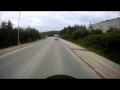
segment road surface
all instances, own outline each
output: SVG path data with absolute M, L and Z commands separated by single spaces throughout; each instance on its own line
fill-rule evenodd
M 30 45 L 21 49 L 16 50 L 7 54 L 0 56 L 0 78 L 7 79 L 19 79 L 23 78 L 32 79 L 44 79 L 50 76 L 58 74 L 62 74 L 72 76 L 78 79 L 84 79 L 97 78 L 101 78 L 96 73 L 75 54 L 59 40 L 54 40 L 54 37 L 50 37 L 47 39 L 42 41 L 35 44 Z

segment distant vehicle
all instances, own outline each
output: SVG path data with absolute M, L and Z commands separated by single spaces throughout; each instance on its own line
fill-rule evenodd
M 58 35 L 56 34 L 54 34 L 55 39 L 53 40 L 58 40 Z

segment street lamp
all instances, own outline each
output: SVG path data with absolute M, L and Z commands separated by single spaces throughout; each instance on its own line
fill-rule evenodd
M 47 30 L 46 32 L 46 38 L 47 36 Z
M 120 16 L 120 11 L 119 13 L 119 18 Z
M 42 25 L 41 27 L 41 40 L 42 38 Z
M 20 15 L 21 12 L 19 12 L 19 16 L 18 25 L 18 46 L 20 44 L 19 39 L 19 27 Z

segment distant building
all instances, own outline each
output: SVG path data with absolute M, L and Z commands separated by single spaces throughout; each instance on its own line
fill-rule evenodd
M 56 34 L 54 34 L 54 37 L 58 37 L 58 35 Z
M 120 17 L 114 19 L 103 21 L 98 23 L 92 24 L 93 29 L 100 29 L 104 31 L 102 32 L 105 32 L 112 27 L 115 28 L 120 28 Z

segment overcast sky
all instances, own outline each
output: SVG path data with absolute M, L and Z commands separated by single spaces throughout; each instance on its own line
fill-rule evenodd
M 72 26 L 76 24 L 83 25 L 84 25 L 88 26 L 91 21 L 92 24 L 95 23 L 107 20 L 112 19 L 119 17 L 120 17 L 120 11 L 110 11 L 112 12 L 104 11 L 21 11 L 20 16 L 20 21 L 19 26 L 22 27 L 26 28 L 29 24 L 29 26 L 35 28 L 40 31 L 42 30 L 42 32 L 44 31 L 59 30 L 63 29 L 63 28 L 68 26 L 68 25 Z M 19 12 L 17 11 L 1 11 L 0 16 L 0 21 L 1 19 L 0 23 L 2 21 L 6 21 L 11 20 L 12 24 L 13 22 L 14 27 L 17 27 L 18 25 Z

